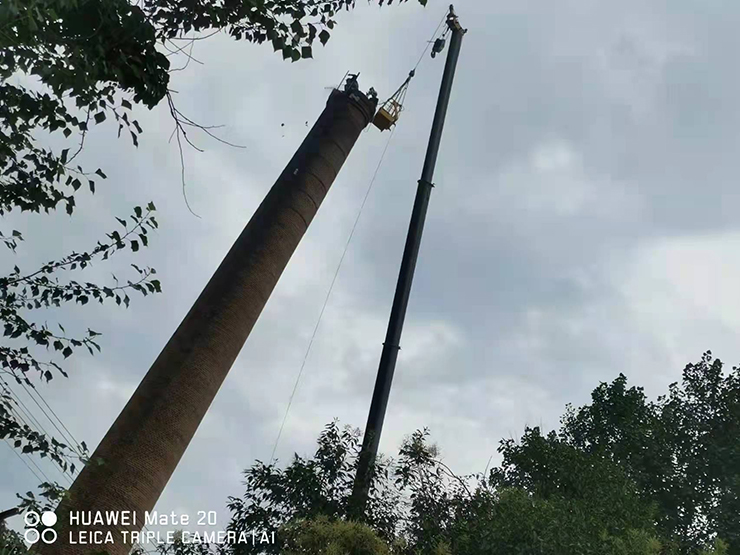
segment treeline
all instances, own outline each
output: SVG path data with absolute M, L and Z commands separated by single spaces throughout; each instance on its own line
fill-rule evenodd
M 349 501 L 360 443 L 360 431 L 330 423 L 321 434 L 313 458 L 295 457 L 285 469 L 258 462 L 246 471 L 244 495 L 227 500 L 232 516 L 228 529 L 236 532 L 257 530 L 276 531 L 275 544 L 240 544 L 217 548 L 179 544 L 160 550 L 171 555 L 218 553 L 233 555 L 257 554 L 448 555 L 740 555 L 740 369 L 728 370 L 707 351 L 698 363 L 685 366 L 681 382 L 670 385 L 666 394 L 651 402 L 640 387 L 630 386 L 624 375 L 593 390 L 591 403 L 579 408 L 567 407 L 559 429 L 545 434 L 538 428 L 527 428 L 519 441 L 503 440 L 499 447 L 502 463 L 485 474 L 458 476 L 440 460 L 438 448 L 430 442 L 427 431 L 417 431 L 406 440 L 395 459 L 379 458 L 364 525 L 347 520 Z

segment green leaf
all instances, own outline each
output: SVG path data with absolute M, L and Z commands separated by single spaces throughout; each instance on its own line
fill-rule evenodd
M 301 57 L 305 59 L 309 59 L 313 57 L 312 54 L 312 48 L 309 46 L 305 46 L 301 48 Z
M 95 171 L 95 174 L 99 175 L 101 178 L 106 179 L 107 177 L 105 173 L 99 168 Z
M 96 124 L 99 124 L 103 122 L 106 118 L 106 117 L 105 113 L 101 111 L 101 112 L 96 113 L 94 117 Z
M 133 252 L 137 252 L 139 249 L 139 245 L 138 241 L 134 240 L 132 240 L 131 243 L 131 248 Z
M 290 27 L 291 29 L 296 35 L 301 36 L 304 34 L 304 30 L 302 25 L 300 21 L 296 19 L 292 23 Z
M 65 128 L 63 131 L 64 136 L 68 138 L 72 133 L 72 132 L 69 128 Z
M 73 351 L 72 350 L 68 345 L 62 352 L 63 355 L 65 359 L 72 355 Z
M 324 45 L 329 41 L 330 35 L 328 31 L 324 30 L 323 29 L 319 35 L 319 38 L 323 46 Z
M 128 100 L 124 99 L 122 99 L 121 104 L 121 106 L 127 109 L 132 109 L 132 105 Z
M 61 155 L 60 159 L 62 164 L 65 165 L 67 162 L 69 150 L 67 147 L 67 149 L 63 149 Z
M 156 209 L 154 203 L 150 201 L 146 206 L 147 210 L 152 211 L 152 212 L 157 210 Z

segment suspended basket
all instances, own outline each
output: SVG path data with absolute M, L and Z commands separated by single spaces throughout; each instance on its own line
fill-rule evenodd
M 412 69 L 407 78 L 399 88 L 388 100 L 383 103 L 374 118 L 373 125 L 381 131 L 389 130 L 395 125 L 399 118 L 400 114 L 403 109 L 403 102 L 411 79 L 415 73 Z

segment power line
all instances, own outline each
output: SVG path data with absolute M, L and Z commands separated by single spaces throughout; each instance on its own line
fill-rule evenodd
M 32 469 L 26 461 L 16 450 L 10 443 L 7 439 L 4 439 L 5 442 L 11 450 L 21 461 L 35 477 L 39 482 L 43 481 L 41 477 Z
M 31 429 L 34 429 L 29 424 L 18 411 L 18 407 L 9 406 L 10 411 L 22 424 Z M 54 467 L 62 476 L 66 478 L 71 485 L 71 479 L 65 473 L 64 469 L 57 463 Z M 35 462 L 30 453 L 27 454 L 27 456 L 34 466 L 42 472 L 39 466 Z M 48 482 L 50 479 L 44 474 Z
M 58 416 L 37 389 L 32 386 L 31 389 L 39 398 L 50 411 L 69 436 L 65 436 L 65 434 L 46 413 L 43 408 L 39 406 L 42 410 L 47 418 L 61 435 L 68 441 L 75 446 L 75 450 L 80 454 L 79 450 L 80 444 Z M 31 397 L 33 398 L 28 388 L 25 384 L 21 383 L 22 387 L 24 387 Z
M 68 441 L 71 439 L 73 444 L 79 448 L 79 443 L 60 418 L 44 398 L 42 394 L 31 385 L 31 388 L 46 406 L 69 436 L 65 435 L 36 400 L 29 389 L 25 384 L 21 383 L 27 393 L 58 432 Z M 51 437 L 38 420 L 33 416 L 32 412 L 18 396 L 6 381 L 0 377 L 0 385 L 5 390 L 19 403 L 18 408 L 24 407 L 26 409 L 22 412 L 39 427 L 44 434 Z M 33 474 L 40 483 L 44 480 L 31 468 L 28 463 L 6 439 L 5 441 L 13 452 Z M 36 463 L 30 455 L 27 455 L 30 462 L 46 480 L 50 484 L 52 481 L 40 467 Z M 69 485 L 72 485 L 74 473 L 70 471 L 61 472 Z M 23 417 L 11 406 L 11 410 L 16 412 L 16 416 L 21 422 L 30 427 Z M 145 531 L 150 531 L 146 525 L 142 525 Z M 62 455 L 68 463 L 70 461 L 66 456 Z M 61 471 L 62 469 L 56 465 L 54 467 Z M 76 453 L 81 456 L 81 453 Z
M 391 131 L 373 176 L 368 187 L 362 202 L 341 256 L 326 296 L 306 351 L 297 377 L 280 427 L 274 445 L 270 459 L 270 464 L 274 460 L 275 454 L 295 395 L 309 355 L 316 336 L 324 313 L 345 257 L 356 229 L 365 205 L 384 159 L 394 133 L 396 128 L 394 127 Z
M 52 483 L 52 481 L 48 476 L 37 464 L 32 457 L 28 453 L 27 457 L 30 462 L 41 474 L 46 480 L 47 483 Z
M 19 396 L 13 390 L 6 381 L 0 378 L 0 385 L 19 403 L 18 408 L 23 411 L 40 431 L 50 438 L 52 437 L 39 421 L 35 417 L 32 412 Z M 71 479 L 67 474 L 69 473 L 68 469 L 64 469 L 61 464 L 57 462 L 62 475 L 71 483 Z M 30 425 L 16 412 L 16 414 L 24 424 L 30 428 L 34 427 Z M 63 454 L 60 455 L 62 456 L 68 464 L 70 463 L 69 458 Z M 36 403 L 41 409 L 45 416 L 50 419 L 41 406 Z M 36 400 L 32 396 L 32 400 Z
M 35 387 L 31 386 L 32 390 L 36 392 L 38 396 L 44 404 L 54 416 L 62 427 L 69 435 L 68 439 L 46 412 L 33 397 L 27 386 L 21 383 L 28 394 L 42 411 L 46 417 L 65 439 L 66 442 L 71 438 L 72 442 L 79 447 L 79 443 L 60 418 L 51 407 L 41 394 Z M 4 380 L 0 377 L 0 382 L 2 382 L 3 388 L 7 390 L 30 414 L 27 414 L 46 435 L 50 435 L 33 416 L 30 410 Z M 26 461 L 6 439 L 5 441 L 14 453 L 34 475 L 41 483 L 42 479 L 33 470 Z M 29 455 L 29 460 L 46 479 L 47 482 L 51 483 L 51 479 L 47 476 Z M 72 477 L 73 473 L 69 472 L 70 475 L 63 473 L 62 474 L 71 486 L 73 482 Z M 29 425 L 20 415 L 16 414 L 24 424 Z M 150 531 L 146 525 L 143 525 L 143 530 Z
M 7 439 L 3 439 L 13 451 L 24 463 L 34 474 L 37 479 L 41 482 L 43 481 L 28 465 L 26 459 L 23 458 L 10 443 Z M 52 481 L 40 467 L 36 463 L 28 454 L 27 459 L 38 471 L 46 480 L 47 483 L 51 483 Z
M 0 379 L 0 386 L 2 386 L 3 391 L 6 391 L 13 399 L 17 403 L 16 408 L 22 412 L 36 427 L 40 428 L 44 431 L 40 423 L 36 420 L 22 401 L 17 395 L 9 386 L 4 380 Z M 26 425 L 28 425 L 24 418 L 20 418 L 22 422 Z M 11 407 L 11 410 L 17 411 Z

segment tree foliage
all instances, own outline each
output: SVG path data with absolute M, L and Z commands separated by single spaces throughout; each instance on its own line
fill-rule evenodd
M 91 355 L 101 350 L 96 338 L 101 334 L 89 328 L 81 334 L 68 333 L 60 323 L 54 329 L 47 322 L 34 319 L 32 315 L 71 303 L 84 305 L 92 301 L 100 303 L 111 302 L 128 307 L 130 300 L 128 293 L 133 290 L 143 295 L 161 292 L 160 282 L 152 276 L 157 272 L 152 268 L 141 268 L 132 263 L 137 278 L 122 283 L 114 275 L 112 283 L 104 285 L 61 278 L 56 274 L 78 272 L 97 262 L 101 262 L 124 250 L 138 251 L 141 245 L 148 245 L 147 231 L 158 227 L 154 214 L 155 207 L 151 202 L 145 210 L 137 206 L 127 222 L 119 218 L 120 231 L 114 230 L 86 252 L 72 252 L 63 258 L 45 263 L 39 268 L 25 272 L 17 266 L 6 276 L 0 278 L 0 320 L 3 324 L 4 344 L 0 346 L 0 439 L 7 439 L 23 453 L 37 453 L 42 457 L 49 457 L 64 471 L 74 472 L 76 465 L 87 461 L 87 448 L 83 441 L 80 445 L 69 445 L 40 431 L 24 413 L 7 382 L 12 381 L 22 387 L 35 389 L 37 380 L 48 382 L 57 374 L 68 376 L 60 364 L 79 348 L 85 348 Z
M 724 373 L 722 363 L 706 353 L 698 363 L 686 365 L 681 382 L 670 385 L 668 394 L 650 402 L 640 387 L 629 387 L 625 375 L 594 389 L 591 403 L 577 409 L 568 406 L 560 429 L 544 434 L 537 428 L 527 429 L 519 441 L 503 440 L 499 449 L 503 461 L 487 474 L 458 476 L 441 461 L 437 447 L 429 443 L 427 430 L 417 431 L 404 442 L 395 460 L 383 459 L 373 477 L 374 507 L 366 520 L 393 554 L 482 555 L 506 554 L 569 555 L 738 555 L 738 498 L 740 398 L 739 369 Z M 296 456 L 286 468 L 257 463 L 246 471 L 245 494 L 239 499 L 230 498 L 231 531 L 247 531 L 272 526 L 277 530 L 316 530 L 329 525 L 348 526 L 347 508 L 357 457 L 357 432 L 347 428 L 341 432 L 334 422 L 322 432 L 315 457 L 307 459 Z M 224 553 L 279 553 L 288 548 L 285 540 L 267 549 L 231 546 Z
M 429 444 L 427 431 L 417 431 L 405 441 L 396 460 L 383 460 L 382 471 L 374 473 L 373 490 L 387 492 L 381 499 L 393 501 L 381 520 L 371 512 L 365 522 L 376 531 L 391 553 L 402 555 L 431 554 L 490 555 L 497 553 L 587 554 L 642 555 L 657 554 L 661 544 L 655 536 L 652 507 L 634 492 L 628 493 L 632 484 L 613 462 L 606 461 L 596 469 L 591 469 L 585 454 L 577 455 L 569 448 L 570 462 L 580 459 L 581 477 L 587 479 L 590 487 L 566 491 L 546 497 L 521 487 L 500 486 L 497 480 L 480 475 L 459 477 L 439 459 L 437 447 Z M 243 499 L 231 501 L 232 518 L 230 530 L 245 531 L 274 522 L 278 531 L 319 527 L 332 523 L 346 523 L 351 484 L 336 489 L 340 502 L 330 503 L 328 492 L 334 482 L 320 478 L 333 475 L 337 459 L 319 457 L 318 452 L 352 452 L 352 456 L 342 460 L 340 467 L 350 473 L 356 463 L 356 454 L 351 450 L 353 434 L 347 430 L 343 435 L 333 423 L 322 432 L 316 457 L 308 460 L 298 457 L 284 470 L 257 464 L 247 471 L 246 490 Z M 232 546 L 227 553 L 282 553 L 290 549 L 289 537 L 278 533 L 278 543 L 268 547 Z M 347 549 L 344 553 L 365 553 Z M 305 553 L 330 553 L 310 550 Z
M 26 552 L 26 547 L 22 535 L 12 530 L 8 529 L 3 521 L 0 521 L 0 555 L 20 555 Z
M 338 520 L 331 520 L 326 516 L 320 516 L 314 519 L 294 521 L 282 527 L 279 534 L 284 538 L 285 549 L 281 552 L 285 555 L 390 555 L 389 547 L 370 526 L 356 522 L 350 522 Z
M 91 175 L 105 176 L 101 169 L 89 174 L 73 164 L 92 122 L 98 124 L 113 116 L 119 126 L 119 133 L 126 127 L 135 145 L 142 127 L 129 115 L 133 102 L 152 108 L 169 95 L 170 62 L 163 49 L 179 54 L 186 48 L 177 42 L 196 40 L 200 37 L 186 37 L 187 33 L 226 32 L 233 38 L 261 44 L 269 40 L 274 49 L 292 61 L 312 57 L 312 46 L 316 39 L 325 45 L 336 22 L 334 18 L 340 10 L 354 8 L 355 0 L 227 0 L 220 2 L 205 0 L 145 0 L 135 5 L 126 0 L 9 0 L 0 5 L 0 119 L 0 215 L 15 208 L 34 211 L 54 209 L 59 203 L 64 203 L 69 214 L 74 210 L 74 193 L 85 181 L 92 192 L 96 187 Z M 36 142 L 32 133 L 40 131 L 51 133 L 62 132 L 65 137 L 80 134 L 80 147 L 70 156 L 68 148 L 55 153 Z M 9 84 L 8 79 L 17 73 L 38 78 L 46 92 L 35 92 L 26 87 Z M 179 136 L 192 121 L 182 117 L 170 101 Z
M 267 547 L 262 546 L 240 545 L 234 549 L 234 553 L 281 553 L 284 548 L 281 535 L 277 533 L 283 526 L 293 522 L 312 520 L 322 516 L 335 520 L 346 516 L 359 452 L 359 431 L 348 428 L 340 429 L 335 422 L 327 426 L 318 438 L 318 448 L 313 458 L 306 459 L 296 455 L 289 466 L 282 470 L 275 465 L 258 462 L 245 472 L 245 492 L 243 496 L 229 498 L 228 506 L 233 515 L 227 529 L 237 532 L 266 531 L 270 533 L 275 532 L 278 542 Z M 389 482 L 390 462 L 381 458 L 376 466 L 375 475 L 384 477 L 373 481 L 370 494 L 367 523 L 386 540 L 392 540 L 397 523 L 398 494 Z
M 561 433 L 563 440 L 584 452 L 599 457 L 607 457 L 621 466 L 639 487 L 640 494 L 652 500 L 658 507 L 660 516 L 658 524 L 663 535 L 677 544 L 681 553 L 689 553 L 710 544 L 717 535 L 727 543 L 729 555 L 740 555 L 740 399 L 740 370 L 736 367 L 725 373 L 723 363 L 707 351 L 699 362 L 686 365 L 680 383 L 671 384 L 667 394 L 650 403 L 640 387 L 627 387 L 627 379 L 621 374 L 612 384 L 602 384 L 593 392 L 592 403 L 577 410 L 570 409 L 564 418 Z

